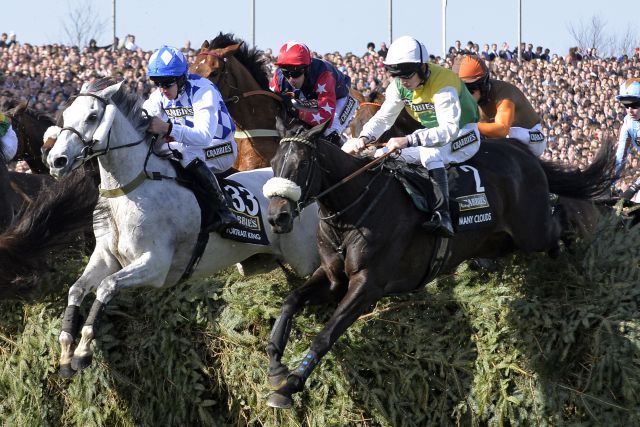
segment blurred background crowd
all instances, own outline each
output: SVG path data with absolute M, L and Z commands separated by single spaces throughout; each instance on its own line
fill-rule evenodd
M 543 130 L 550 142 L 543 158 L 568 163 L 582 168 L 590 162 L 604 138 L 616 139 L 626 111 L 615 99 L 621 83 L 629 78 L 640 77 L 640 54 L 637 50 L 633 56 L 599 57 L 595 48 L 585 52 L 573 47 L 565 56 L 554 53 L 543 47 L 523 43 L 521 57 L 518 61 L 518 48 L 510 49 L 508 43 L 481 45 L 470 41 L 465 45 L 457 41 L 449 48 L 447 57 L 431 56 L 431 61 L 450 68 L 456 55 L 475 54 L 485 59 L 494 77 L 514 84 L 526 94 L 542 119 Z M 92 39 L 85 48 L 55 44 L 38 46 L 18 41 L 15 34 L 1 33 L 0 38 L 0 111 L 5 111 L 26 99 L 31 107 L 54 117 L 70 96 L 78 91 L 83 83 L 93 78 L 112 76 L 124 80 L 131 90 L 146 98 L 153 88 L 146 76 L 147 62 L 152 52 L 137 47 L 134 35 L 127 35 L 121 44 L 117 39 L 116 50 L 112 45 L 99 47 Z M 376 91 L 383 92 L 390 80 L 382 63 L 388 47 L 382 42 L 378 47 L 372 42 L 367 44 L 365 54 L 333 52 L 315 55 L 331 62 L 350 77 L 353 87 L 366 95 Z M 639 162 L 638 154 L 634 152 L 628 160 L 625 176 L 617 184 L 624 191 L 633 179 Z M 272 72 L 275 56 L 271 49 L 266 49 L 264 55 Z M 194 58 L 196 52 L 188 41 L 182 49 L 189 58 Z

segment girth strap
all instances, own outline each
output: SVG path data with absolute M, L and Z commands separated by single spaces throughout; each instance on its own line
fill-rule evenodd
M 237 129 L 234 134 L 234 138 L 244 139 L 248 139 L 260 137 L 279 137 L 280 135 L 277 130 L 263 129 L 255 129 L 247 130 Z
M 113 198 L 122 196 L 127 194 L 131 192 L 139 186 L 148 178 L 146 173 L 143 170 L 134 180 L 123 186 L 112 189 L 105 189 L 99 188 L 99 192 L 100 196 L 107 198 Z

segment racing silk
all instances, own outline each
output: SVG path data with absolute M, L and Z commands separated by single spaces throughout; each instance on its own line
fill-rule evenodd
M 487 100 L 479 105 L 480 111 L 480 121 L 477 125 L 482 136 L 490 138 L 503 138 L 508 136 L 511 127 L 517 127 L 527 129 L 531 129 L 541 121 L 539 115 L 533 108 L 524 94 L 515 86 L 510 83 L 498 80 L 490 80 L 491 87 L 487 96 Z
M 8 117 L 0 111 L 0 138 L 4 137 L 7 133 L 11 125 L 11 124 Z
M 336 101 L 349 95 L 349 90 L 351 82 L 350 77 L 337 70 L 337 68 L 327 61 L 315 58 L 313 58 L 307 72 L 301 89 L 296 89 L 292 87 L 282 73 L 280 68 L 277 69 L 270 83 L 270 88 L 272 91 L 280 94 L 290 92 L 294 93 L 296 99 L 309 100 L 317 100 L 318 108 L 318 112 L 306 112 L 298 111 L 298 118 L 308 124 L 314 126 L 327 121 L 333 121 L 336 110 Z
M 180 145 L 189 146 L 208 147 L 226 141 L 235 143 L 234 138 L 235 126 L 220 93 L 213 83 L 207 79 L 190 73 L 182 91 L 175 100 L 170 100 L 163 96 L 160 90 L 154 91 L 142 107 L 152 116 L 157 116 L 172 123 L 172 129 L 167 138 L 171 141 L 171 146 L 180 150 Z
M 616 160 L 615 167 L 616 177 L 619 178 L 626 161 L 627 156 L 633 147 L 638 151 L 640 151 L 640 142 L 638 139 L 640 136 L 640 121 L 634 120 L 627 114 L 623 122 L 620 132 L 616 153 Z
M 403 108 L 417 121 L 424 127 L 407 136 L 410 146 L 441 146 L 447 144 L 453 139 L 457 137 L 460 129 L 470 123 L 476 123 L 479 117 L 477 104 L 463 83 L 455 73 L 450 70 L 434 64 L 429 64 L 429 73 L 425 82 L 414 91 L 408 90 L 402 86 L 398 78 L 387 87 L 383 104 L 376 114 L 366 123 L 360 135 L 372 141 L 377 139 L 392 126 Z

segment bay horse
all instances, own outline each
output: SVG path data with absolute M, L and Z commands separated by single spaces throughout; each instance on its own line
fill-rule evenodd
M 239 171 L 268 167 L 277 147 L 281 136 L 276 125 L 276 117 L 284 117 L 283 106 L 280 95 L 273 93 L 269 88 L 270 73 L 267 69 L 267 61 L 262 50 L 255 48 L 249 49 L 244 41 L 229 33 L 225 34 L 221 33 L 209 42 L 205 40 L 188 71 L 210 79 L 219 89 L 237 128 L 235 136 L 238 147 L 238 157 L 234 167 Z M 364 96 L 352 88 L 349 93 L 360 102 L 364 102 Z
M 63 127 L 47 158 L 51 173 L 55 176 L 64 176 L 94 157 L 98 160 L 101 185 L 101 204 L 108 217 L 95 223 L 96 246 L 80 278 L 71 286 L 59 341 L 61 345 L 60 368 L 61 375 L 67 377 L 90 365 L 93 353 L 91 347 L 100 314 L 116 293 L 125 288 L 144 286 L 162 287 L 176 284 L 189 272 L 191 277 L 205 277 L 256 254 L 270 254 L 286 262 L 300 275 L 310 274 L 319 264 L 317 248 L 309 243 L 314 239 L 318 223 L 317 209 L 309 208 L 300 217 L 295 232 L 289 235 L 277 235 L 266 226 L 267 199 L 261 194 L 262 185 L 274 175 L 269 168 L 236 173 L 227 178 L 238 184 L 230 192 L 233 207 L 240 222 L 248 224 L 255 235 L 264 232 L 265 243 L 248 243 L 224 238 L 216 232 L 210 234 L 199 263 L 194 263 L 192 254 L 201 241 L 201 212 L 195 195 L 184 183 L 170 162 L 155 155 L 153 137 L 146 133 L 149 118 L 142 111 L 142 99 L 111 78 L 96 80 L 83 88 L 77 97 L 63 113 Z M 80 324 L 79 307 L 86 295 L 95 290 L 96 298 L 81 331 L 80 340 L 74 351 L 73 344 Z M 221 187 L 229 188 L 229 181 L 221 181 Z
M 523 148 L 503 141 L 483 141 L 478 153 L 459 168 L 472 168 L 480 176 L 495 222 L 484 227 L 458 233 L 451 239 L 439 239 L 421 227 L 427 215 L 415 209 L 397 175 L 397 167 L 387 159 L 371 170 L 355 175 L 370 160 L 351 156 L 320 137 L 321 128 L 308 131 L 293 130 L 281 142 L 272 164 L 276 177 L 265 186 L 264 193 L 270 198 L 268 218 L 276 232 L 290 232 L 300 208 L 312 201 L 318 201 L 321 219 L 317 242 L 322 264 L 303 285 L 292 292 L 284 301 L 281 312 L 273 327 L 267 348 L 269 385 L 276 390 L 268 398 L 268 406 L 286 409 L 292 405 L 292 395 L 302 390 L 306 380 L 320 361 L 346 329 L 380 299 L 389 295 L 415 291 L 439 275 L 451 271 L 463 261 L 475 257 L 500 257 L 518 249 L 526 253 L 554 251 L 557 247 L 561 229 L 558 219 L 551 214 L 548 181 L 555 183 L 551 190 L 563 195 L 585 199 L 598 194 L 609 187 L 613 178 L 612 144 L 606 146 L 586 171 L 564 170 L 558 165 L 539 161 Z M 311 342 L 310 349 L 293 373 L 281 362 L 295 315 L 305 306 L 337 302 L 337 307 L 322 329 Z
M 237 128 L 235 137 L 238 148 L 238 155 L 234 168 L 241 171 L 267 167 L 276 150 L 280 137 L 275 125 L 275 118 L 281 114 L 282 104 L 280 97 L 269 90 L 269 76 L 265 57 L 262 51 L 255 48 L 249 49 L 243 41 L 235 38 L 232 34 L 221 33 L 210 42 L 205 40 L 194 61 L 190 66 L 189 71 L 211 80 L 218 88 Z
M 42 155 L 43 137 L 46 130 L 55 124 L 54 120 L 46 114 L 39 112 L 32 108 L 28 107 L 27 102 L 22 102 L 6 113 L 10 119 L 14 130 L 18 139 L 18 148 L 16 160 L 24 160 L 28 165 L 32 172 L 38 174 L 48 174 L 48 169 Z

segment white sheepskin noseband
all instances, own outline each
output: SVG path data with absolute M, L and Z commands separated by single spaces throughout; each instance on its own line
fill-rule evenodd
M 301 196 L 301 188 L 297 184 L 290 180 L 278 177 L 273 177 L 266 182 L 263 187 L 263 195 L 268 198 L 275 196 L 279 196 L 290 200 L 297 203 Z
M 61 130 L 62 129 L 58 126 L 50 126 L 45 132 L 43 136 L 43 140 L 45 143 L 49 139 L 57 139 L 58 136 Z

